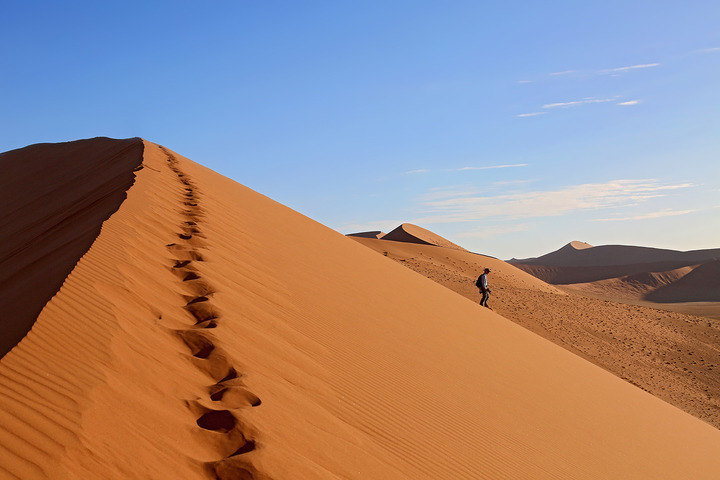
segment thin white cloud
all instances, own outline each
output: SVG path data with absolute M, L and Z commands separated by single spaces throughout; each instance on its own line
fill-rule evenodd
M 499 186 L 526 184 L 534 181 L 536 180 L 528 179 L 519 179 L 515 180 L 510 180 L 496 181 L 491 184 Z
M 617 105 L 624 106 L 629 106 L 636 105 L 640 102 L 637 100 L 631 100 L 629 101 L 621 102 L 617 103 Z
M 638 204 L 656 198 L 665 196 L 669 191 L 694 187 L 692 183 L 663 184 L 656 180 L 643 180 L 621 179 L 603 183 L 574 185 L 551 191 L 539 191 L 523 192 L 490 196 L 475 192 L 471 193 L 466 191 L 455 195 L 452 191 L 434 192 L 422 200 L 426 215 L 411 222 L 423 224 L 465 222 L 491 218 L 508 218 L 515 219 L 554 216 L 609 208 L 624 207 L 630 204 Z
M 564 71 L 554 72 L 549 74 L 549 75 L 554 76 L 568 75 L 569 74 L 576 73 L 576 70 L 566 70 Z
M 534 83 L 532 82 L 534 81 L 529 80 L 518 80 L 517 83 L 522 84 Z
M 468 166 L 455 169 L 451 169 L 448 171 L 462 171 L 485 170 L 494 169 L 511 168 L 515 168 L 528 166 L 527 162 L 520 164 L 509 164 L 486 166 Z
M 526 113 L 515 115 L 520 118 L 531 117 L 535 116 L 542 115 L 546 114 L 548 112 L 533 112 L 529 113 Z
M 585 104 L 603 103 L 615 101 L 615 98 L 600 99 L 594 98 L 585 98 L 585 99 L 573 101 L 552 103 L 543 105 L 542 108 L 548 109 L 551 108 L 559 108 L 557 107 L 565 108 Z
M 453 172 L 472 171 L 514 168 L 524 167 L 530 165 L 526 163 L 520 164 L 502 164 L 498 165 L 476 166 L 466 166 L 457 168 L 436 170 L 434 171 Z M 428 173 L 435 170 L 427 169 L 417 169 L 404 172 L 405 175 Z
M 690 210 L 665 210 L 641 215 L 626 217 L 614 217 L 608 218 L 594 219 L 594 221 L 606 222 L 611 221 L 627 221 L 648 219 L 684 215 L 698 211 L 695 208 Z
M 701 53 L 707 53 L 720 52 L 720 47 L 712 47 L 708 48 L 697 50 L 694 52 Z
M 613 68 L 601 70 L 597 73 L 604 74 L 626 72 L 632 70 L 649 68 L 656 67 L 660 65 L 660 63 L 651 63 L 647 64 L 640 64 Z

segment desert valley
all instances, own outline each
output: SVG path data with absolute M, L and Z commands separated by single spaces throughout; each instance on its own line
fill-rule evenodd
M 577 241 L 542 257 L 505 261 L 468 250 L 419 226 L 404 223 L 387 234 L 377 231 L 345 236 L 165 147 L 143 139 L 94 138 L 72 142 L 37 144 L 0 154 L 2 213 L 0 240 L 0 478 L 15 479 L 359 479 L 716 479 L 720 473 L 720 249 L 684 252 L 627 246 L 593 246 Z M 483 268 L 490 268 L 491 310 L 480 306 L 475 280 Z

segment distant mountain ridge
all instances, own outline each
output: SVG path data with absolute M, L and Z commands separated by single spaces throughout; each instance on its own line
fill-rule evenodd
M 508 262 L 546 282 L 557 285 L 565 285 L 588 292 L 605 292 L 614 296 L 631 297 L 664 303 L 677 302 L 720 301 L 720 249 L 708 249 L 684 251 L 646 247 L 619 245 L 592 246 L 583 242 L 571 242 L 556 251 L 535 258 L 512 259 Z
M 538 257 L 522 259 L 510 259 L 509 263 L 517 264 L 571 267 L 593 267 L 665 262 L 682 263 L 686 265 L 701 263 L 720 258 L 720 248 L 699 250 L 682 251 L 649 247 L 618 245 L 591 246 L 583 242 L 571 242 L 556 251 Z

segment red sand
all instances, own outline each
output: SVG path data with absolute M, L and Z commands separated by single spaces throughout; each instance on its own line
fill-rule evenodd
M 153 478 L 286 479 L 715 479 L 720 471 L 720 431 L 534 334 L 308 218 L 184 158 L 145 141 L 143 164 L 119 209 L 102 223 L 102 230 L 42 311 L 28 334 L 0 362 L 0 473 L 4 478 L 105 479 Z M 30 185 L 21 205 L 38 202 Z

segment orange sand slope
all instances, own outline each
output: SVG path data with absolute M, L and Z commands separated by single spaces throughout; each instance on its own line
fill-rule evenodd
M 103 223 L 101 233 L 39 315 L 29 334 L 0 361 L 0 478 L 397 479 L 640 479 L 717 478 L 720 468 L 720 432 L 706 424 L 394 262 L 293 211 L 184 158 L 145 141 L 143 165 L 119 210 Z
M 466 250 L 461 247 L 434 233 L 421 227 L 408 223 L 404 223 L 382 237 L 385 240 L 438 246 L 443 247 L 461 250 Z
M 529 290 L 541 293 L 551 293 L 561 295 L 567 295 L 556 287 L 552 286 L 506 262 L 495 258 L 462 250 L 458 250 L 430 245 L 394 242 L 389 242 L 383 239 L 352 238 L 356 241 L 405 265 L 414 260 L 427 263 L 426 268 L 431 268 L 436 272 L 445 272 L 438 274 L 443 276 L 445 286 L 457 292 L 461 292 L 471 298 L 479 299 L 475 282 L 484 268 L 490 268 L 493 290 L 499 297 L 504 289 L 508 289 L 514 291 L 518 289 Z M 414 270 L 424 274 L 428 273 L 421 268 Z
M 582 357 L 667 402 L 720 429 L 720 384 L 716 370 L 720 362 L 720 354 L 715 346 L 720 342 L 720 324 L 710 320 L 652 308 L 659 304 L 636 300 L 629 305 L 612 301 L 636 287 L 635 283 L 607 280 L 587 284 L 581 295 L 577 295 L 578 285 L 563 288 L 567 293 L 547 284 L 507 263 L 487 256 L 432 246 L 370 239 L 355 239 L 360 243 L 475 302 L 481 297 L 474 282 L 485 266 L 491 269 L 489 282 L 492 292 L 489 303 L 495 312 L 525 328 Z M 713 304 L 707 303 L 684 304 L 683 313 L 691 304 L 693 313 L 712 314 Z M 673 280 L 672 271 L 648 278 L 638 275 L 634 279 L 648 283 L 654 278 L 656 282 Z M 678 304 L 663 304 L 679 312 Z M 596 289 L 594 296 L 591 287 Z
M 0 357 L 25 336 L 45 304 L 57 291 L 78 260 L 88 249 L 99 233 L 102 222 L 118 209 L 125 198 L 125 191 L 133 184 L 133 171 L 142 161 L 142 142 L 139 138 L 120 141 L 104 138 L 59 144 L 40 144 L 0 154 L 0 226 Z

